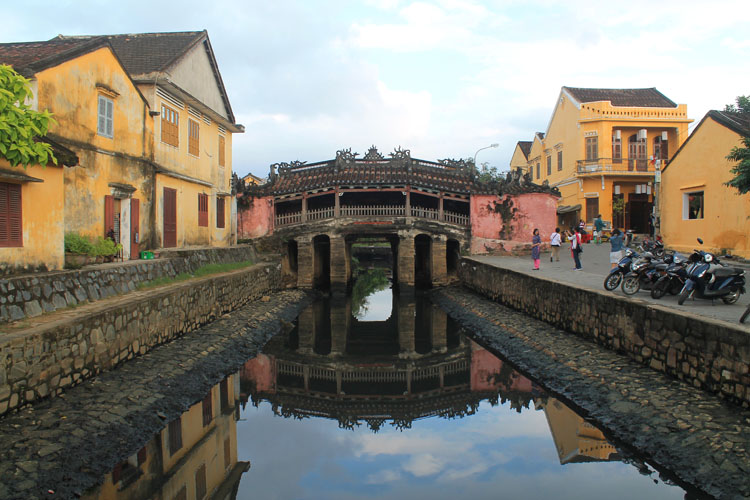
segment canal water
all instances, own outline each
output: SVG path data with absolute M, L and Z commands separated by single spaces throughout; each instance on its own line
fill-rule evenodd
M 248 361 L 157 435 L 136 454 L 123 460 L 86 498 L 158 498 L 171 499 L 210 498 L 315 499 L 450 499 L 463 498 L 650 499 L 683 498 L 686 491 L 661 479 L 660 475 L 626 448 L 608 440 L 605 429 L 597 428 L 540 386 L 466 336 L 451 319 L 424 296 L 399 297 L 381 270 L 362 271 L 349 297 L 320 299 L 302 312 L 293 327 L 273 338 L 258 356 Z

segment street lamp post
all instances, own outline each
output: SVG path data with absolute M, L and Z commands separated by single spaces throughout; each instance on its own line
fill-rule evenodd
M 491 144 L 489 146 L 483 147 L 477 150 L 473 158 L 473 162 L 476 169 L 476 158 L 478 153 L 483 150 L 491 148 L 496 148 L 500 145 L 498 143 L 495 143 Z

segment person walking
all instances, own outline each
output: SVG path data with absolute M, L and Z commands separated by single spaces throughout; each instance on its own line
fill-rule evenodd
M 532 250 L 531 254 L 534 264 L 534 270 L 540 270 L 540 256 L 541 238 L 539 234 L 539 231 L 536 227 L 533 231 L 532 244 Z
M 556 261 L 559 262 L 559 252 L 561 244 L 561 239 L 560 228 L 556 226 L 555 232 L 550 235 L 550 245 L 551 251 L 550 262 Z
M 574 227 L 572 233 L 568 233 L 568 239 L 571 245 L 571 253 L 575 263 L 575 268 L 573 269 L 577 271 L 583 269 L 580 261 L 580 255 L 582 252 L 582 241 L 579 227 Z
M 623 235 L 617 227 L 612 232 L 609 241 L 611 246 L 610 257 L 611 269 L 617 266 L 622 257 L 622 252 L 624 243 L 624 239 Z
M 604 223 L 601 218 L 601 214 L 598 214 L 594 221 L 594 232 L 595 244 L 601 244 L 602 231 L 604 227 Z

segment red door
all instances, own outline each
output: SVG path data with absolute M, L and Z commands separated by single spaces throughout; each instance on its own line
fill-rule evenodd
M 131 232 L 130 243 L 131 241 L 130 258 L 133 259 L 138 259 L 140 237 L 139 230 L 139 199 L 131 199 L 131 220 L 130 222 Z
M 164 187 L 163 204 L 163 228 L 164 237 L 163 247 L 176 247 L 176 235 L 177 231 L 176 212 L 176 190 Z

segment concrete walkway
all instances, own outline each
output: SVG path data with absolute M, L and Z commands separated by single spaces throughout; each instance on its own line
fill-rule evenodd
M 603 282 L 610 269 L 609 256 L 610 245 L 606 243 L 599 245 L 591 243 L 585 244 L 581 259 L 583 270 L 574 272 L 574 263 L 568 245 L 564 245 L 560 252 L 560 262 L 550 262 L 550 253 L 541 253 L 541 269 L 537 271 L 533 270 L 533 262 L 530 256 L 517 257 L 495 256 L 472 256 L 467 258 L 515 271 L 571 283 L 608 293 L 613 293 L 621 296 L 650 302 L 677 309 L 683 309 L 692 313 L 727 321 L 739 325 L 738 321 L 750 301 L 750 293 L 743 294 L 736 304 L 726 305 L 720 300 L 713 301 L 702 299 L 689 300 L 682 306 L 677 305 L 677 297 L 668 294 L 659 300 L 652 299 L 649 291 L 640 291 L 632 296 L 625 295 L 620 288 L 612 292 L 608 292 L 604 289 Z M 743 267 L 726 259 L 726 264 Z M 746 279 L 750 279 L 750 268 L 746 272 Z M 750 322 L 744 326 L 750 331 Z

